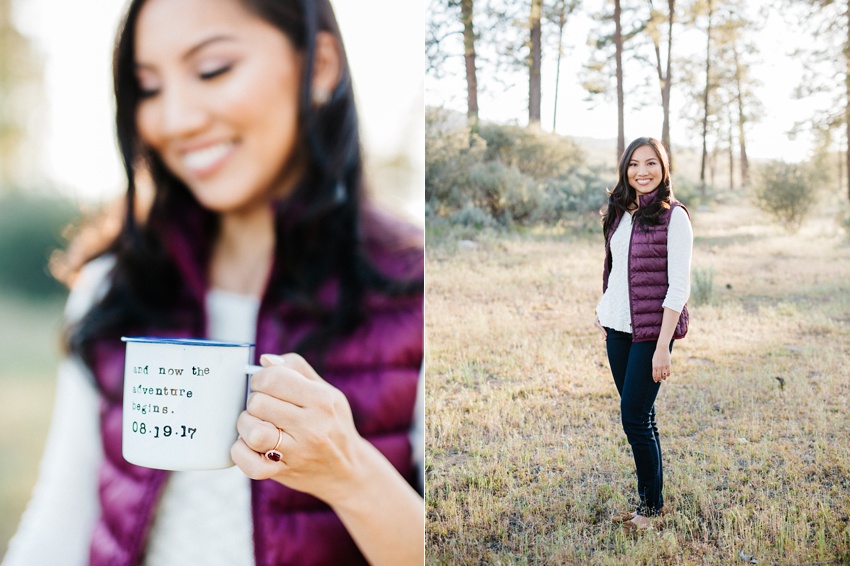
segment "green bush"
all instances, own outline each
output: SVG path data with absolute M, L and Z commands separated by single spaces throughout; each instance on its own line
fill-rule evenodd
M 850 204 L 846 201 L 846 197 L 842 196 L 841 202 L 838 207 L 836 218 L 839 227 L 843 229 L 845 233 L 850 234 Z
M 469 174 L 470 168 L 483 161 L 487 143 L 471 131 L 462 119 L 458 120 L 458 116 L 439 109 L 429 109 L 426 113 L 426 123 L 425 138 L 426 145 L 425 158 L 426 171 L 425 182 L 425 197 L 431 214 L 446 215 L 463 207 L 474 190 L 470 183 Z
M 502 224 L 508 226 L 515 222 L 523 224 L 530 218 L 541 202 L 542 192 L 540 184 L 521 172 L 515 166 L 508 166 L 500 161 L 490 161 L 474 165 L 469 172 L 469 178 L 472 191 L 467 198 L 488 213 Z
M 57 196 L 34 195 L 16 191 L 0 197 L 0 289 L 36 298 L 61 294 L 65 289 L 49 274 L 48 263 L 52 252 L 62 246 L 62 230 L 79 215 L 76 206 L 68 199 Z
M 480 230 L 487 227 L 493 227 L 496 223 L 494 219 L 485 211 L 468 202 L 463 208 L 449 216 L 449 221 L 453 224 Z
M 536 223 L 557 223 L 566 215 L 595 215 L 605 200 L 605 182 L 599 177 L 599 171 L 583 166 L 584 154 L 571 140 L 539 129 L 493 124 L 480 124 L 476 134 L 467 124 L 464 116 L 440 109 L 427 109 L 426 117 L 426 214 L 429 219 L 449 218 L 452 224 L 465 226 L 526 225 Z
M 703 202 L 703 198 L 700 192 L 699 187 L 688 179 L 683 177 L 674 177 L 673 192 L 677 200 L 684 204 L 691 211 L 695 211 Z M 708 195 L 707 200 L 711 200 L 710 196 L 714 194 L 713 189 Z
M 773 162 L 760 168 L 754 188 L 754 199 L 756 204 L 776 220 L 784 225 L 786 229 L 794 231 L 799 228 L 802 222 L 811 209 L 816 199 L 814 188 L 816 184 L 812 182 L 810 174 L 804 166 L 797 164 L 790 164 L 782 162 Z
M 584 169 L 579 169 L 564 177 L 548 180 L 544 196 L 534 215 L 534 222 L 554 223 L 566 216 L 578 214 L 584 215 L 591 214 L 595 217 L 607 198 L 607 183 L 593 171 Z
M 691 297 L 695 305 L 709 304 L 713 303 L 715 298 L 714 271 L 713 267 L 704 270 L 696 268 L 693 270 L 692 281 L 692 290 Z
M 565 137 L 543 131 L 537 127 L 523 127 L 488 123 L 480 126 L 479 135 L 487 142 L 485 159 L 489 161 L 497 160 L 509 167 L 514 166 L 521 172 L 539 181 L 566 175 L 584 161 L 583 151 L 573 142 Z

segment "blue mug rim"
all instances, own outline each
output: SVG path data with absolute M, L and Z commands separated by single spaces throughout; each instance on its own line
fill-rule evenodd
M 164 344 L 168 344 L 188 346 L 204 346 L 227 347 L 254 347 L 255 344 L 248 342 L 234 342 L 214 340 L 199 338 L 178 338 L 162 337 L 140 336 L 124 336 L 120 338 L 122 342 L 133 343 Z

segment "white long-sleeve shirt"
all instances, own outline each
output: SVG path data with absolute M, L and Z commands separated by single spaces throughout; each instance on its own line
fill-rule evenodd
M 33 494 L 3 561 L 2 566 L 87 565 L 92 531 L 100 513 L 98 494 L 98 471 L 103 458 L 99 425 L 99 397 L 89 370 L 76 357 L 63 360 L 59 368 L 54 413 Z M 222 470 L 181 472 L 171 472 L 157 506 L 145 554 L 145 564 L 153 566 L 183 566 L 187 564 L 234 566 L 254 564 L 250 494 L 250 480 L 236 466 Z M 259 299 L 220 291 L 210 291 L 206 299 L 210 338 L 225 341 L 254 342 Z M 107 274 L 113 264 L 112 258 L 101 258 L 85 266 L 66 305 L 66 318 L 70 321 L 79 320 L 105 290 Z M 424 467 L 424 415 L 420 375 L 420 384 L 411 435 L 414 463 L 421 471 Z
M 628 276 L 628 257 L 632 230 L 633 218 L 631 213 L 625 213 L 611 238 L 610 246 L 612 257 L 612 264 L 607 288 L 596 309 L 598 318 L 602 326 L 626 333 L 632 333 Z M 667 242 L 668 254 L 668 289 L 662 306 L 680 313 L 690 296 L 690 276 L 693 240 L 693 232 L 687 212 L 681 207 L 677 206 L 672 211 L 668 228 Z

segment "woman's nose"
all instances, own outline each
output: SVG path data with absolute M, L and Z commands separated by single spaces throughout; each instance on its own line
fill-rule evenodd
M 199 100 L 194 95 L 191 88 L 181 85 L 175 85 L 168 89 L 164 89 L 162 94 L 163 104 L 160 125 L 162 133 L 168 137 L 177 138 L 190 136 L 202 129 L 206 122 L 207 114 Z

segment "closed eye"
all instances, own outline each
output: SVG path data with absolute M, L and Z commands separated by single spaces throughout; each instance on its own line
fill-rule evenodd
M 147 89 L 139 88 L 139 94 L 140 98 L 145 99 L 151 98 L 159 94 L 159 89 Z
M 224 74 L 229 71 L 233 67 L 231 65 L 227 65 L 208 72 L 200 73 L 199 77 L 203 80 L 210 80 L 214 78 Z

